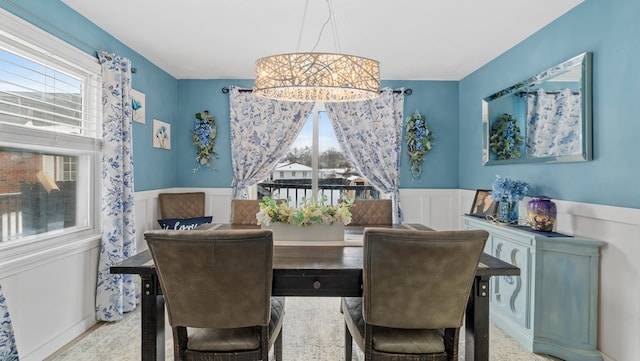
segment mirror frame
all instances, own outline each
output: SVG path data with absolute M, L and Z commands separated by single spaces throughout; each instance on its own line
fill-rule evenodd
M 524 163 L 541 163 L 574 162 L 588 161 L 593 159 L 592 138 L 592 53 L 585 52 L 529 78 L 491 95 L 482 100 L 482 151 L 483 165 L 490 165 Z M 489 115 L 489 103 L 499 98 L 512 95 L 517 92 L 536 86 L 547 80 L 565 72 L 576 65 L 581 65 L 581 75 L 580 84 L 581 88 L 582 138 L 582 150 L 581 154 L 548 157 L 526 158 L 526 150 L 521 158 L 504 160 L 492 159 L 489 147 L 490 128 Z

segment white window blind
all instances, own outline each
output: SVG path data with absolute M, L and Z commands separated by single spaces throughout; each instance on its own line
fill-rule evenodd
M 22 40 L 0 30 L 0 123 L 9 124 L 59 133 L 70 134 L 93 138 L 100 138 L 100 127 L 98 113 L 99 105 L 97 101 L 100 90 L 99 76 L 95 72 L 95 63 L 91 72 L 62 59 L 49 52 L 31 45 L 27 47 Z

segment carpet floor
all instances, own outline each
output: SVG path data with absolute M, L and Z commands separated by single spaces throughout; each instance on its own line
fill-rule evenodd
M 339 308 L 340 298 L 287 297 L 286 302 L 283 336 L 283 360 L 294 361 L 344 361 L 344 324 Z M 140 359 L 140 308 L 125 315 L 123 322 L 105 323 L 75 340 L 44 361 L 136 361 Z M 492 324 L 490 331 L 490 361 L 533 361 L 558 360 L 551 357 L 527 352 L 523 347 Z M 165 350 L 166 360 L 173 360 L 173 343 L 170 329 L 167 322 Z M 353 349 L 353 360 L 361 361 L 365 358 L 355 343 Z M 461 333 L 460 361 L 464 361 L 464 327 Z M 273 353 L 269 359 L 273 359 Z

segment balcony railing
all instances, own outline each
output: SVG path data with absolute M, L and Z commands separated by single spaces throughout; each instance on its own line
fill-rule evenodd
M 0 194 L 0 242 L 18 238 L 22 232 L 22 193 L 18 192 L 19 193 L 8 193 Z
M 275 199 L 291 199 L 290 205 L 295 206 L 299 204 L 303 198 L 312 198 L 312 185 L 294 180 L 287 180 L 287 182 L 263 182 L 258 184 L 258 199 L 262 199 L 263 196 L 268 196 Z M 365 199 L 375 199 L 379 198 L 379 192 L 372 185 L 355 185 L 333 184 L 318 184 L 318 192 L 320 197 L 326 196 L 330 204 L 334 205 L 338 203 L 338 200 L 346 198 Z
M 0 242 L 17 239 L 75 226 L 76 222 L 76 181 L 60 181 L 56 183 L 59 189 L 47 192 L 40 183 L 24 183 L 20 185 L 21 192 L 0 193 Z

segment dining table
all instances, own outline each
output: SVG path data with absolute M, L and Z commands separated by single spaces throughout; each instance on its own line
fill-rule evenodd
M 363 260 L 362 237 L 365 227 L 346 226 L 344 241 L 274 241 L 272 296 L 348 297 L 362 297 L 362 272 Z M 111 274 L 138 274 L 141 280 L 141 361 L 159 361 L 165 358 L 165 308 L 163 295 L 150 251 L 148 249 L 110 267 Z M 489 299 L 490 278 L 498 276 L 519 276 L 521 269 L 483 252 L 476 273 L 465 312 L 465 360 L 489 361 L 489 318 L 490 314 Z M 433 230 L 422 224 L 407 223 L 395 225 L 371 225 L 366 227 L 377 227 L 419 230 Z M 256 228 L 261 227 L 253 225 L 215 224 L 209 227 L 221 230 Z

